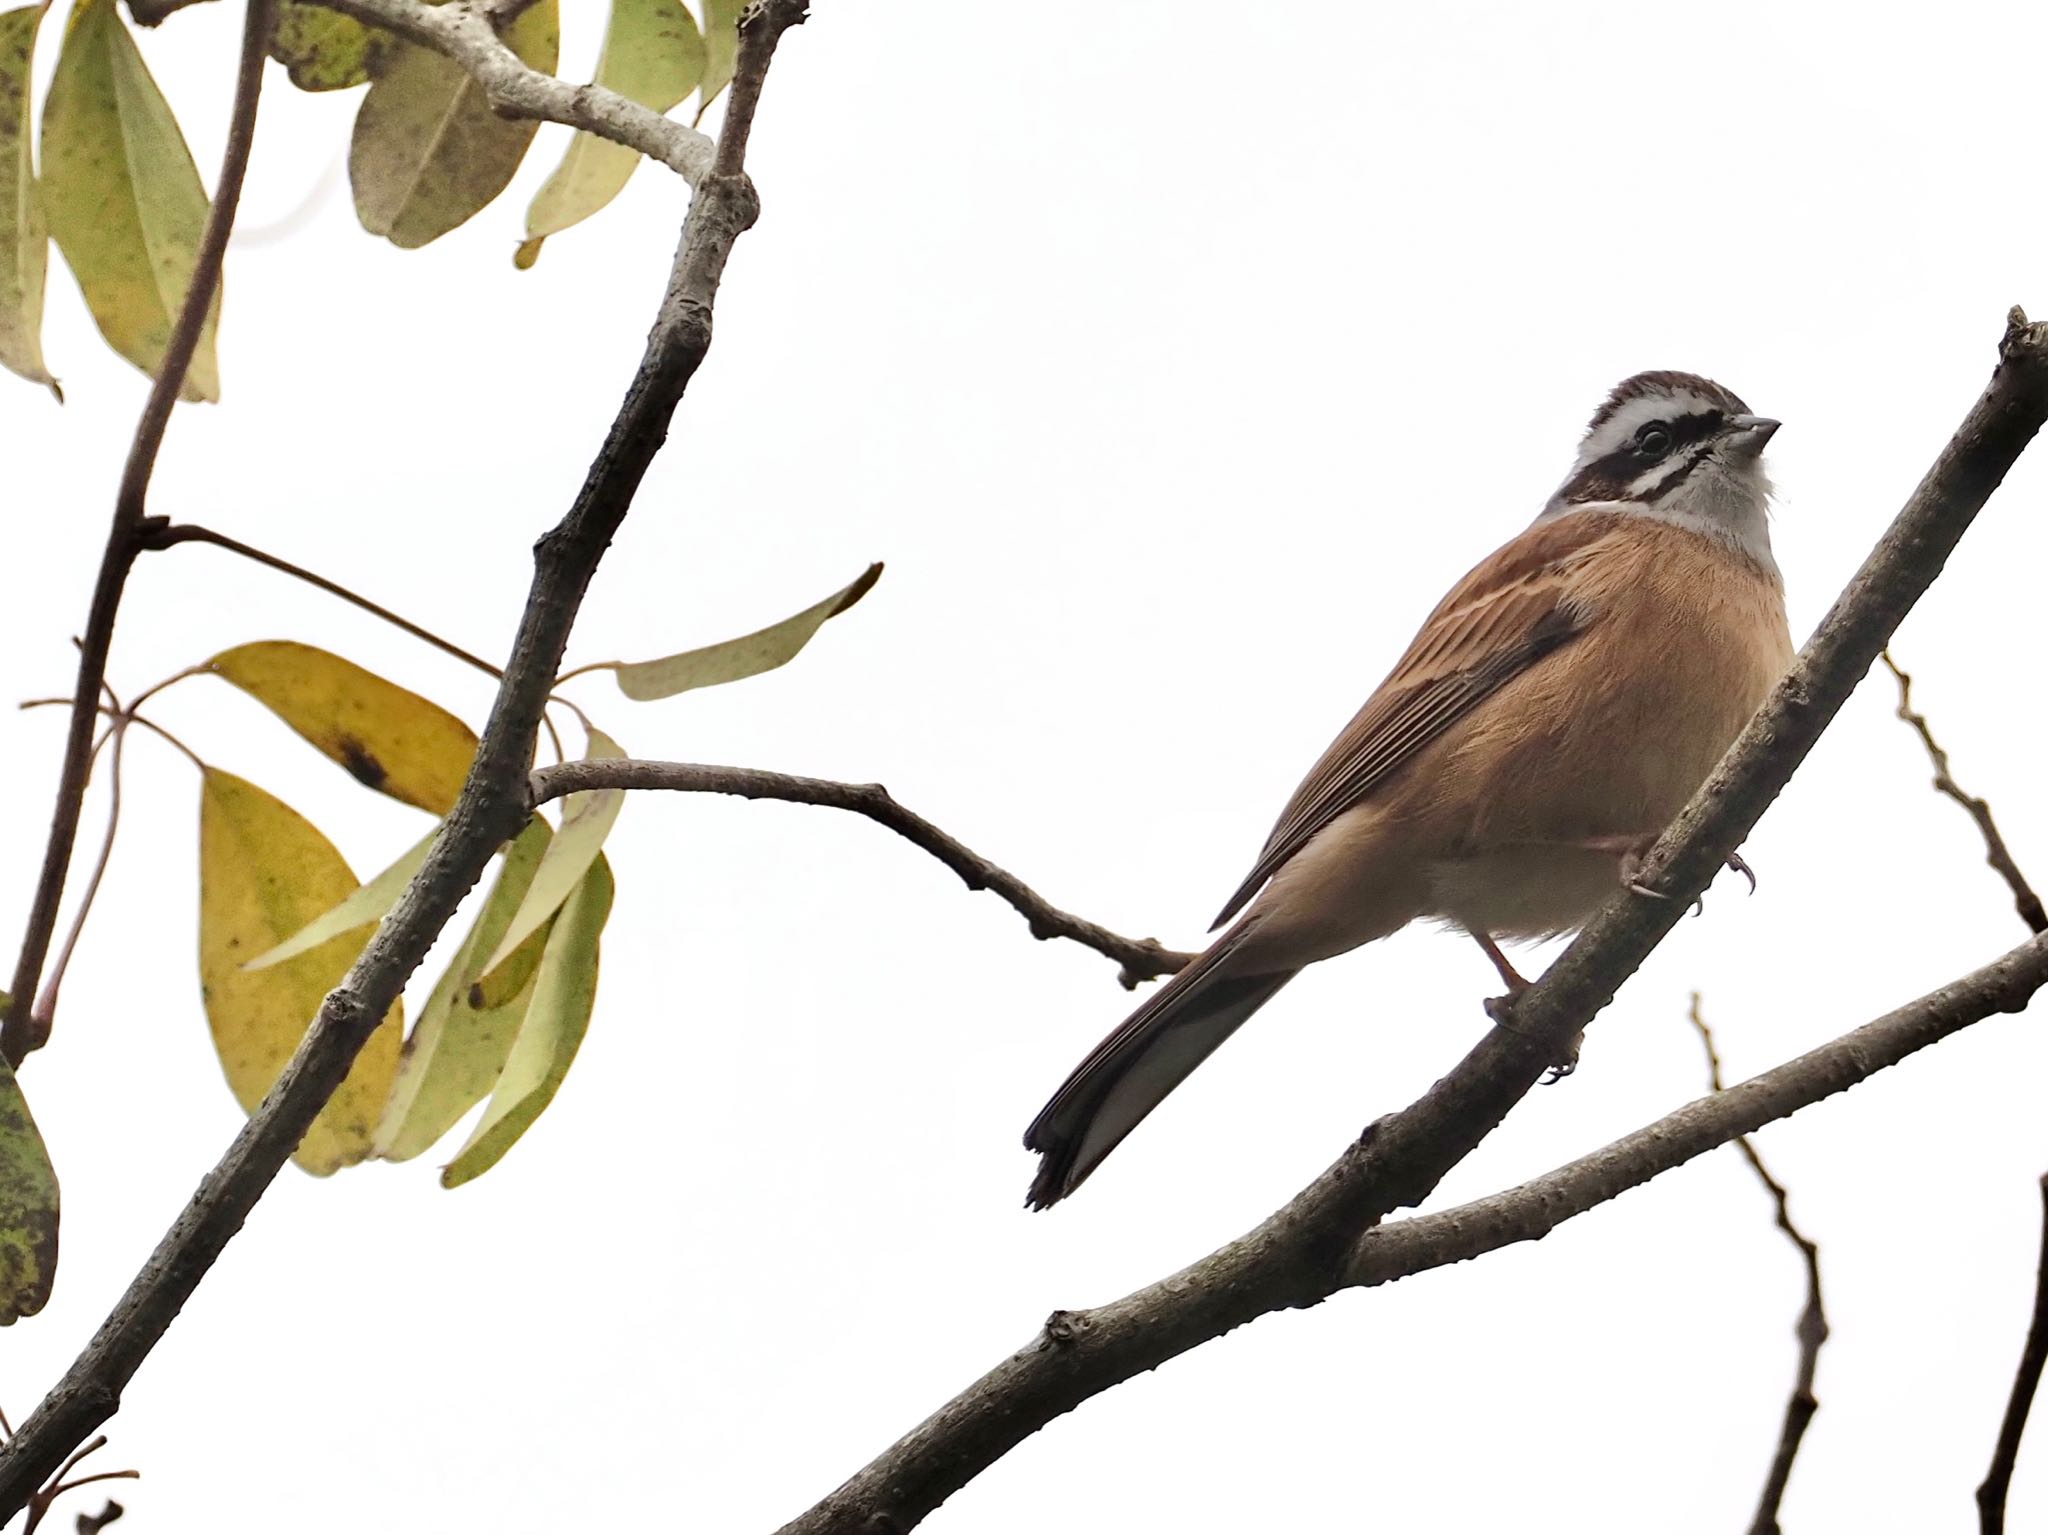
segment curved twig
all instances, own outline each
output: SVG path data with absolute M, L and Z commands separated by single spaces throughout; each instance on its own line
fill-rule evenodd
M 276 0 L 248 0 L 222 168 L 194 260 L 193 275 L 133 437 L 122 477 L 82 639 L 74 702 L 45 853 L 11 986 L 11 1001 L 0 1029 L 0 1054 L 14 1067 L 44 1042 L 49 1019 L 37 1026 L 34 1009 L 73 851 L 89 770 L 88 760 L 95 714 L 125 583 L 138 553 L 149 485 L 171 413 L 178 400 L 214 300 L 252 146 L 265 57 Z
M 1054 906 L 1012 874 L 971 850 L 948 833 L 899 804 L 881 784 L 854 784 L 744 768 L 638 759 L 584 759 L 537 769 L 529 779 L 535 805 L 566 794 L 592 788 L 637 789 L 726 794 L 751 799 L 777 800 L 851 811 L 883 825 L 939 860 L 973 890 L 990 890 L 1024 916 L 1034 939 L 1066 938 L 1084 945 L 1120 964 L 1119 980 L 1128 990 L 1142 981 L 1179 971 L 1194 956 L 1166 948 L 1154 939 L 1130 939 Z
M 2043 1234 L 2032 1318 L 1989 1469 L 1976 1494 L 1980 1517 L 1980 1535 L 2003 1535 L 2007 1499 L 2026 1422 L 2048 1358 L 2048 1175 L 2044 1175 L 2040 1184 L 2043 1203 Z

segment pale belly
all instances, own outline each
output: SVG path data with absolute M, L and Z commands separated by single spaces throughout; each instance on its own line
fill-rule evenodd
M 1525 844 L 1494 848 L 1471 856 L 1432 863 L 1427 871 L 1433 915 L 1467 930 L 1505 938 L 1542 938 L 1575 930 L 1621 887 L 1617 854 L 1562 845 Z

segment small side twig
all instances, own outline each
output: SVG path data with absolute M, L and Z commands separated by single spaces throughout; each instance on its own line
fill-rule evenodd
M 886 827 L 945 864 L 972 890 L 990 890 L 1019 912 L 1037 939 L 1067 938 L 1120 963 L 1119 981 L 1127 988 L 1183 968 L 1194 956 L 1165 948 L 1156 939 L 1130 939 L 1054 906 L 1015 876 L 970 849 L 943 830 L 898 803 L 881 784 L 854 784 L 744 768 L 636 759 L 590 759 L 539 768 L 529 778 L 534 805 L 574 792 L 595 788 L 647 789 L 726 794 L 752 799 L 768 799 L 840 809 L 862 815 Z
M 1963 808 L 1977 825 L 1986 847 L 1986 861 L 2008 884 L 2019 916 L 2035 934 L 2048 931 L 2048 911 L 2015 862 L 1997 826 L 1987 800 L 1964 792 L 1952 776 L 1948 754 L 1933 734 L 1925 716 L 1913 709 L 1911 695 L 1913 678 L 1899 666 L 1887 650 L 1880 657 L 1898 683 L 1899 699 L 1895 715 L 1918 734 L 1935 769 L 1933 787 Z
M 35 1493 L 28 1501 L 22 1535 L 33 1535 L 58 1498 L 67 1493 L 91 1484 L 114 1480 L 138 1479 L 141 1472 L 131 1469 L 93 1474 L 66 1480 L 79 1464 L 108 1443 L 106 1435 L 97 1435 L 67 1459 L 46 1485 Z M 110 1502 L 100 1516 L 79 1515 L 77 1523 L 80 1529 L 96 1531 L 120 1518 L 123 1511 L 119 1503 Z
M 2033 1314 L 1989 1470 L 1976 1492 L 1980 1518 L 1980 1535 L 2003 1535 L 2007 1499 L 2023 1431 L 2048 1357 L 2048 1175 L 2044 1175 L 2040 1183 L 2043 1202 L 2043 1232 Z
M 1778 1446 L 1750 1528 L 1750 1535 L 1780 1535 L 1778 1512 L 1804 1435 L 1818 1407 L 1814 1389 L 1819 1354 L 1830 1333 L 1823 1306 L 1818 1248 L 1791 1220 L 1788 1189 L 1770 1172 L 1748 1135 L 1740 1135 L 1733 1141 L 1775 1203 L 1776 1225 L 1800 1251 L 1807 1271 L 1807 1300 L 1795 1330 L 1800 1347 L 1799 1366 L 1786 1408 Z M 1717 1095 L 1725 1091 L 1720 1060 L 1711 1029 L 1703 1017 L 1700 992 L 1691 994 L 1689 1017 L 1707 1056 L 1711 1089 Z

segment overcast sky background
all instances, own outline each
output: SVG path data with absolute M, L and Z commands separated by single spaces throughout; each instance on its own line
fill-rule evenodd
M 1033 8 L 824 0 L 775 61 L 750 156 L 765 212 L 733 256 L 712 355 L 592 593 L 569 660 L 655 655 L 778 619 L 886 559 L 882 584 L 782 673 L 654 706 L 627 703 L 599 676 L 572 691 L 631 752 L 873 780 L 1075 912 L 1188 945 L 1249 862 L 1281 801 L 1448 584 L 1538 510 L 1605 389 L 1643 367 L 1704 371 L 1778 418 L 1775 541 L 1802 640 L 1984 385 L 2008 304 L 2048 313 L 2048 229 L 2031 70 L 2048 30 L 2039 7 L 1054 4 Z M 136 1381 L 97 1465 L 145 1470 L 120 1496 L 137 1530 L 769 1529 L 807 1506 L 1064 1308 L 1109 1301 L 1236 1236 L 1323 1168 L 1367 1120 L 1408 1102 L 1473 1042 L 1494 977 L 1466 940 L 1417 930 L 1311 972 L 1171 1099 L 1067 1206 L 1028 1217 L 1022 1126 L 1130 1001 L 1098 955 L 1031 939 L 1015 914 L 872 824 L 804 807 L 645 797 L 623 814 L 597 1019 L 556 1107 L 488 1178 L 445 1194 L 429 1159 L 316 1181 L 289 1169 Z M 1351 1527 L 1717 1532 L 1746 1526 L 1791 1380 L 1802 1273 L 1749 1170 L 1722 1151 L 1520 1249 L 1254 1325 L 1093 1401 L 1032 1439 L 933 1517 L 934 1532 Z M 522 207 L 566 140 L 545 127 L 512 194 L 435 247 L 407 254 L 362 234 L 339 184 L 301 228 L 230 254 L 219 406 L 179 410 L 151 503 L 310 564 L 490 656 L 504 652 L 540 534 L 571 498 L 638 355 L 684 203 L 673 178 L 645 169 L 614 208 L 513 271 Z M 1793 1530 L 1965 1528 L 2026 1326 L 2047 1154 L 2040 1028 L 1998 1017 L 1759 1138 L 1822 1253 L 1833 1333 L 1784 1521 Z M 1727 876 L 1594 1026 L 1578 1076 L 1531 1096 L 1439 1192 L 1444 1204 L 1519 1182 L 1655 1118 L 1703 1090 L 1685 997 L 1700 987 L 1734 1076 L 1762 1070 L 1998 954 L 2025 936 L 1966 819 L 1937 796 L 1882 675 L 1866 684 L 1747 847 L 1761 890 Z M 195 966 L 197 779 L 181 758 L 136 739 L 122 842 L 52 1043 L 22 1078 L 64 1179 L 64 1262 L 54 1302 L 0 1345 L 0 1406 L 22 1415 L 88 1334 L 239 1122 L 206 1040 Z M 2017 855 L 2048 879 L 2039 652 L 2048 449 L 2032 451 L 1896 642 L 1967 786 L 1992 797 Z M 54 265 L 46 350 L 70 403 L 13 382 L 0 395 L 13 531 L 0 698 L 63 693 L 142 379 L 107 353 Z M 329 646 L 481 721 L 486 682 L 349 609 L 214 551 L 187 547 L 141 563 L 111 673 L 124 694 L 239 641 L 277 637 Z M 202 753 L 301 807 L 369 873 L 421 834 L 423 818 L 361 791 L 247 699 L 200 680 L 153 711 Z M 358 95 L 301 97 L 272 71 L 244 222 L 285 220 L 340 159 Z M 239 9 L 203 5 L 143 41 L 212 182 Z M 63 729 L 51 710 L 9 724 L 13 819 L 0 828 L 0 933 L 20 931 Z M 2048 1442 L 2021 1459 L 2012 1528 L 2048 1523 Z M 569 0 L 563 72 L 588 70 L 603 24 L 595 0 Z

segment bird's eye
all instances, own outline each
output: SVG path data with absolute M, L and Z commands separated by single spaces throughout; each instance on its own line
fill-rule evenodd
M 1672 434 L 1667 424 L 1660 422 L 1652 422 L 1639 429 L 1634 440 L 1636 451 L 1649 458 L 1659 458 L 1669 451 L 1672 444 Z

